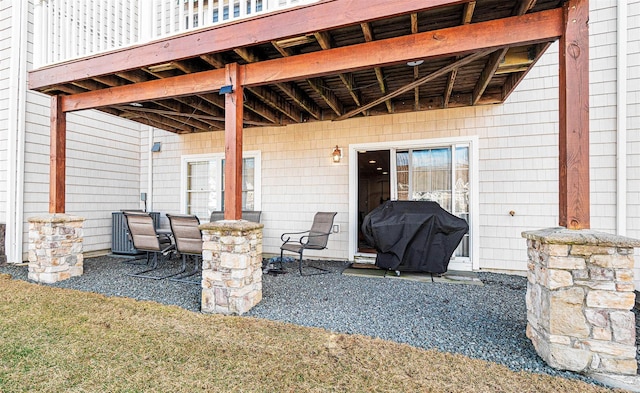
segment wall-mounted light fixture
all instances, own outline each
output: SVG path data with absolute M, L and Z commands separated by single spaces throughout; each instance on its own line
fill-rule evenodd
M 332 159 L 334 163 L 339 163 L 342 157 L 342 153 L 340 148 L 336 144 L 335 148 L 332 153 Z
M 154 142 L 154 143 L 151 149 L 151 152 L 160 152 L 161 150 L 161 142 Z

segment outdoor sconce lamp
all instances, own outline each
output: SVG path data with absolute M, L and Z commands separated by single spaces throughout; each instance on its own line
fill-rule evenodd
M 339 163 L 341 159 L 342 155 L 342 153 L 337 144 L 336 146 L 332 153 L 332 159 L 334 163 Z

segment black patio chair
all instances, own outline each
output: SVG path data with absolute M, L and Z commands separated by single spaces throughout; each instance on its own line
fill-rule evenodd
M 138 250 L 146 253 L 148 269 L 142 271 L 137 273 L 130 274 L 128 276 L 158 280 L 170 277 L 180 273 L 174 273 L 169 275 L 159 276 L 151 275 L 147 274 L 159 268 L 159 258 L 169 259 L 175 247 L 168 234 L 157 234 L 155 226 L 152 217 L 148 213 L 138 212 L 124 212 L 126 220 L 128 232 L 134 247 Z
M 317 212 L 314 217 L 313 223 L 311 229 L 306 231 L 298 232 L 283 233 L 280 238 L 284 242 L 281 246 L 280 264 L 282 264 L 284 251 L 295 253 L 299 254 L 299 261 L 298 265 L 300 275 L 312 275 L 329 273 L 331 271 L 312 265 L 306 265 L 309 267 L 317 270 L 317 272 L 308 274 L 303 274 L 302 263 L 304 250 L 322 250 L 326 248 L 329 236 L 332 232 L 333 222 L 337 212 Z M 292 239 L 290 235 L 302 235 L 298 240 Z
M 202 234 L 199 228 L 200 222 L 196 215 L 183 215 L 165 214 L 169 220 L 176 248 L 182 259 L 182 269 L 183 273 L 168 280 L 196 284 L 200 284 L 201 280 L 187 279 L 201 272 L 202 244 Z M 193 261 L 194 265 L 193 269 L 186 273 L 187 257 L 191 257 Z

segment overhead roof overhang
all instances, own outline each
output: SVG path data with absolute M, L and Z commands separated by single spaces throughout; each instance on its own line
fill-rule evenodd
M 38 69 L 29 73 L 29 88 L 59 97 L 62 111 L 67 112 L 93 108 L 121 117 L 177 133 L 224 130 L 224 97 L 217 93 L 225 84 L 225 66 L 237 63 L 242 69 L 244 92 L 244 126 L 276 126 L 320 120 L 337 120 L 360 116 L 500 103 L 505 101 L 550 44 L 563 34 L 563 0 L 488 0 L 468 1 L 436 0 L 327 0 L 230 24 L 212 27 L 142 45 Z

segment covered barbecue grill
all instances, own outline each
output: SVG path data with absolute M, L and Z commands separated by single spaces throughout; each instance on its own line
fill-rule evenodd
M 469 229 L 466 221 L 449 213 L 440 207 L 437 202 L 427 201 L 387 201 L 369 213 L 363 220 L 362 229 L 366 241 L 377 249 L 376 266 L 391 270 L 411 272 L 426 272 L 440 274 L 447 271 L 450 258 L 460 242 Z

